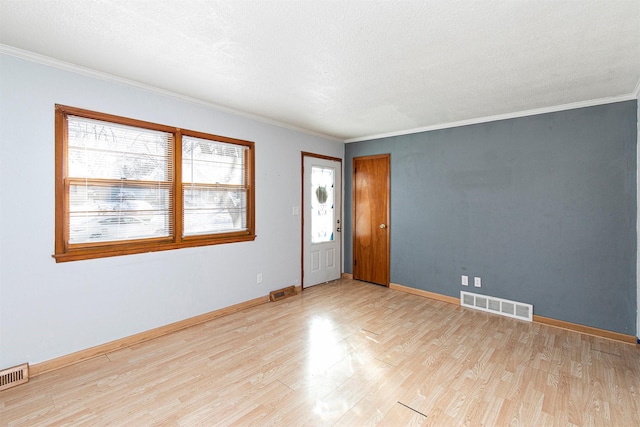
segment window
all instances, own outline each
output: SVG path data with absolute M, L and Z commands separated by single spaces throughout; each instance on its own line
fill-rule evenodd
M 56 218 L 55 257 L 58 262 L 206 245 L 254 240 L 254 142 L 196 132 L 64 106 L 56 105 Z
M 311 213 L 310 217 L 311 223 L 311 243 L 319 243 L 332 242 L 335 238 L 334 234 L 335 214 L 334 177 L 336 171 L 332 168 L 320 166 L 312 166 L 311 173 Z

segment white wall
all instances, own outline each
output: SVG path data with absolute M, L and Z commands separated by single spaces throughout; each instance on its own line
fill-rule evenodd
M 300 216 L 292 216 L 292 206 L 300 206 L 300 184 L 301 150 L 343 158 L 344 144 L 254 120 L 116 81 L 82 74 L 0 53 L 0 369 L 25 362 L 34 364 L 187 318 L 265 295 L 272 290 L 300 283 Z M 256 142 L 256 241 L 57 264 L 51 256 L 54 249 L 54 107 L 57 103 Z M 256 285 L 256 275 L 263 272 L 264 283 Z
M 637 198 L 637 215 L 638 219 L 637 228 L 637 265 L 636 269 L 637 291 L 637 320 L 636 337 L 638 338 L 638 342 L 640 345 L 640 80 L 636 87 L 637 109 L 637 113 L 638 121 L 637 126 L 638 132 L 636 148 L 637 152 L 637 173 L 638 177 L 636 190 Z

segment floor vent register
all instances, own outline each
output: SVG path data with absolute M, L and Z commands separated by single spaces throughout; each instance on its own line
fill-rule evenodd
M 27 363 L 11 368 L 5 369 L 0 372 L 0 391 L 28 382 L 29 376 L 28 364 Z
M 494 297 L 463 291 L 461 291 L 460 300 L 462 306 L 476 309 L 509 317 L 531 322 L 533 319 L 533 305 Z

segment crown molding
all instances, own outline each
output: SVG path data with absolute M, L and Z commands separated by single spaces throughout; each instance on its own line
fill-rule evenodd
M 32 52 L 6 45 L 0 43 L 0 54 L 4 54 L 55 68 L 106 81 L 119 83 L 166 97 L 207 107 L 221 112 L 238 116 L 270 125 L 337 142 L 344 143 L 343 139 L 302 128 L 258 115 L 252 114 L 181 94 L 166 90 L 157 87 L 104 72 L 99 71 Z
M 630 94 L 612 97 L 603 98 L 560 105 L 497 115 L 483 117 L 446 123 L 422 127 L 399 131 L 354 138 L 345 140 L 345 143 L 357 142 L 398 136 L 464 126 L 523 117 L 555 112 L 607 104 L 637 99 L 637 95 Z
M 457 127 L 556 112 L 631 100 L 640 99 L 640 79 L 631 94 L 584 101 L 516 112 L 470 119 L 421 127 L 398 131 L 352 138 L 346 140 L 257 115 L 230 108 L 203 100 L 162 89 L 143 83 L 56 59 L 43 55 L 6 45 L 0 44 L 0 53 L 59 69 L 107 81 L 119 83 L 167 97 L 182 101 L 207 107 L 224 113 L 231 114 L 270 125 L 337 142 L 347 143 L 365 141 Z

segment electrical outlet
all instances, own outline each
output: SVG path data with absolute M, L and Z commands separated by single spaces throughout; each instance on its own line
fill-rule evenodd
M 477 287 L 481 287 L 481 278 L 479 277 L 474 277 L 474 286 Z
M 258 284 L 263 282 L 263 277 L 262 273 L 258 273 L 257 276 L 257 282 Z
M 298 206 L 294 206 L 293 208 L 292 206 L 292 215 L 299 215 L 299 208 Z
M 468 276 L 466 275 L 462 275 L 461 278 L 461 285 L 466 286 L 468 286 Z

